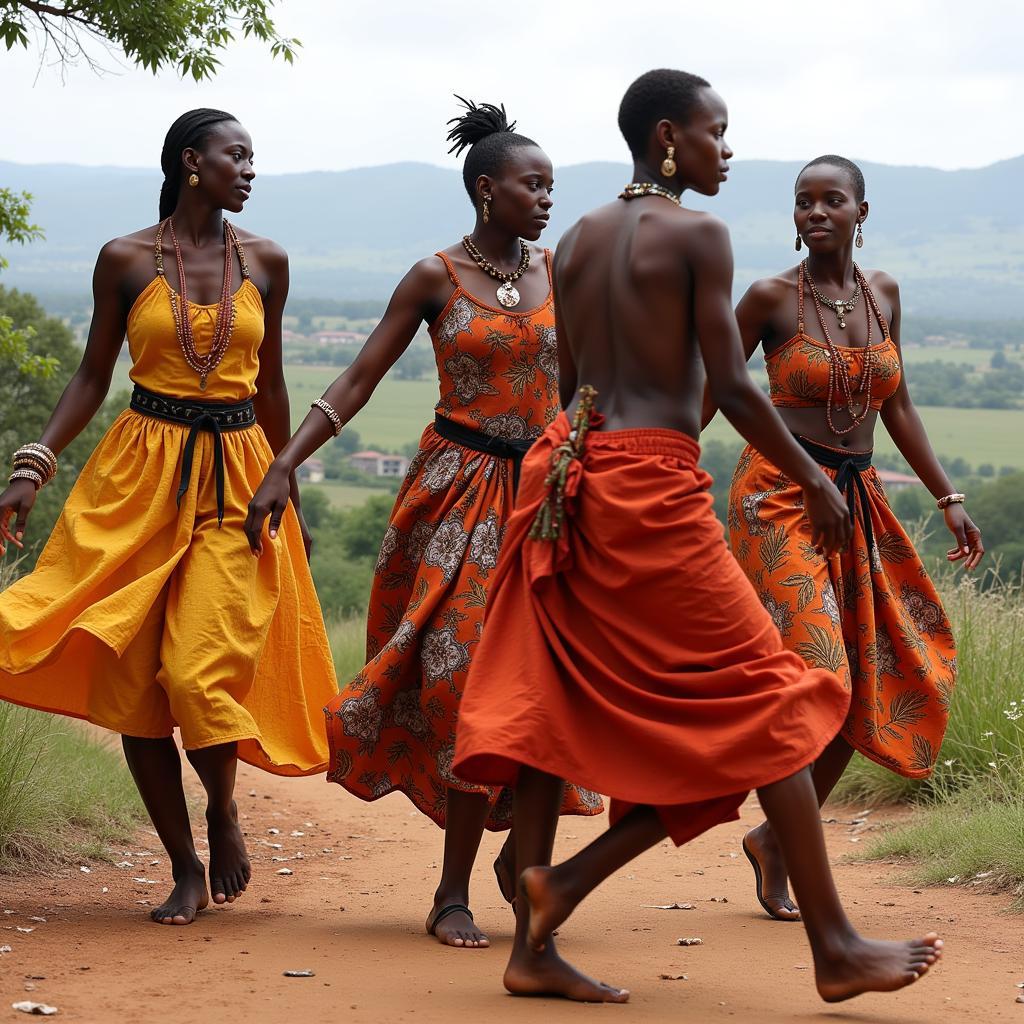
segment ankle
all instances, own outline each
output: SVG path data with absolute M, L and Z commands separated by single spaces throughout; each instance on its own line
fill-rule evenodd
M 190 857 L 172 858 L 172 878 L 176 883 L 190 876 L 197 877 L 205 879 L 205 867 L 194 850 Z
M 843 921 L 823 934 L 818 934 L 811 938 L 812 949 L 815 961 L 819 966 L 830 967 L 841 965 L 850 959 L 856 945 L 860 940 L 860 936 L 848 920 Z
M 433 897 L 435 906 L 441 907 L 454 904 L 469 905 L 469 895 L 468 886 L 463 884 L 459 885 L 448 883 L 443 880 L 439 884 Z
M 233 800 L 225 806 L 216 807 L 208 805 L 205 815 L 208 826 L 218 826 L 226 824 L 233 824 L 237 823 L 237 815 L 236 806 Z

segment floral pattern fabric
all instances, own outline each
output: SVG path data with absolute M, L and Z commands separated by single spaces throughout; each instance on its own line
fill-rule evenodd
M 858 516 L 849 548 L 828 560 L 814 551 L 800 488 L 756 450 L 748 446 L 742 453 L 732 481 L 728 517 L 730 545 L 789 649 L 800 655 L 808 665 L 833 670 L 852 693 L 851 710 L 841 733 L 857 751 L 903 776 L 922 779 L 931 773 L 945 732 L 956 675 L 956 654 L 951 628 L 933 584 L 888 501 L 874 468 L 863 473 L 875 546 L 869 553 L 863 525 Z M 837 471 L 822 467 L 833 479 Z
M 426 428 L 392 512 L 377 560 L 368 613 L 366 665 L 325 709 L 332 758 L 328 778 L 369 801 L 399 790 L 439 825 L 445 826 L 448 789 L 487 794 L 492 804 L 486 827 L 497 830 L 511 826 L 511 791 L 466 783 L 452 773 L 458 710 L 472 658 L 480 640 L 488 592 L 513 502 L 513 467 L 508 459 L 478 452 L 442 438 L 431 425 Z M 442 255 L 456 290 L 431 330 L 441 390 L 435 411 L 471 429 L 513 441 L 537 438 L 559 413 L 557 358 L 552 297 L 536 310 L 519 313 L 493 308 L 464 292 L 448 259 Z M 562 813 L 595 814 L 603 809 L 600 796 L 568 785 Z M 516 623 L 497 622 L 489 628 L 516 629 Z

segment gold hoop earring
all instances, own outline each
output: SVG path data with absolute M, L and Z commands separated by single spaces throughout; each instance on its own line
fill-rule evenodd
M 661 174 L 665 177 L 672 177 L 676 174 L 677 166 L 674 157 L 676 148 L 672 145 L 667 146 L 667 154 L 661 165 Z
M 196 173 L 192 173 L 188 179 L 188 184 L 193 188 L 198 186 L 200 179 Z
M 795 250 L 800 251 L 802 247 L 802 236 L 798 233 L 796 237 L 795 244 Z
M 855 242 L 856 247 L 859 248 L 863 247 L 864 243 L 862 227 L 860 220 L 857 224 L 857 230 Z
M 482 219 L 485 224 L 489 222 L 490 216 L 490 208 L 491 196 L 485 196 L 484 198 L 482 212 Z

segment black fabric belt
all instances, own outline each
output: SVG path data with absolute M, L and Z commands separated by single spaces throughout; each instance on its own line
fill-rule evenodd
M 535 440 L 512 440 L 486 434 L 449 419 L 440 414 L 435 414 L 434 429 L 441 437 L 472 450 L 502 458 L 511 459 L 513 466 L 513 489 L 515 494 L 518 489 L 522 460 L 533 444 Z
M 796 441 L 818 464 L 824 467 L 837 470 L 835 485 L 845 497 L 852 522 L 858 517 L 857 498 L 860 498 L 859 516 L 866 538 L 870 567 L 873 558 L 874 542 L 867 488 L 861 474 L 872 467 L 872 452 L 846 453 L 818 444 L 800 435 L 794 435 Z
M 200 430 L 214 434 L 214 456 L 218 518 L 218 525 L 222 524 L 224 516 L 224 495 L 225 477 L 222 432 L 249 428 L 257 423 L 253 400 L 230 405 L 164 396 L 147 390 L 136 384 L 131 399 L 130 408 L 140 414 L 191 427 L 183 450 L 180 480 L 176 500 L 179 507 L 190 481 L 197 437 Z

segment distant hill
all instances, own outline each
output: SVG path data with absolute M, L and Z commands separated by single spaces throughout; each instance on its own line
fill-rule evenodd
M 471 210 L 458 172 L 425 164 L 403 163 L 347 171 L 258 176 L 250 209 L 239 222 L 284 244 L 291 254 L 293 295 L 338 298 L 386 298 L 403 272 L 419 257 L 455 241 L 471 224 Z M 949 172 L 928 168 L 864 164 L 871 210 L 860 257 L 866 266 L 882 266 L 899 278 L 908 314 L 970 318 L 1020 317 L 1024 282 L 1024 207 L 1015 201 L 1024 175 L 1024 156 L 979 169 Z M 22 165 L 0 161 L 0 185 L 34 193 L 34 219 L 46 230 L 46 241 L 6 250 L 12 265 L 3 275 L 3 283 L 42 294 L 86 294 L 96 251 L 105 240 L 155 221 L 160 175 L 150 170 L 52 165 Z M 798 163 L 772 161 L 738 161 L 721 195 L 711 201 L 694 196 L 693 203 L 723 216 L 731 228 L 737 264 L 737 293 L 753 280 L 794 262 L 791 196 Z M 626 164 L 590 163 L 558 169 L 552 224 L 544 238 L 549 246 L 582 212 L 613 197 L 629 178 Z

